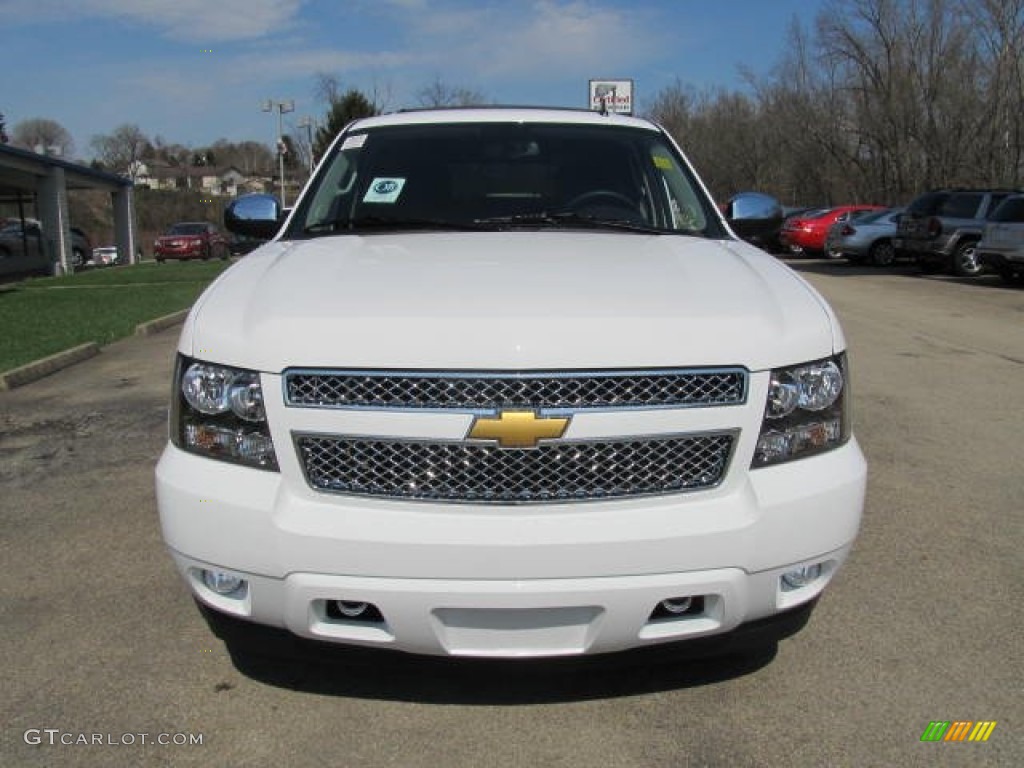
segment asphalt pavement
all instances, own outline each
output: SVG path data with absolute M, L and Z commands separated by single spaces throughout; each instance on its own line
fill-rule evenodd
M 232 656 L 206 626 L 162 547 L 153 493 L 153 469 L 163 445 L 176 329 L 110 344 L 97 356 L 11 392 L 0 392 L 0 639 L 5 677 L 0 765 L 336 766 L 630 766 L 1004 766 L 1024 764 L 1024 623 L 1021 619 L 1024 473 L 1024 289 L 1002 286 L 992 277 L 973 282 L 796 260 L 792 264 L 825 293 L 842 319 L 850 343 L 856 432 L 869 461 L 869 493 L 862 532 L 853 554 L 802 632 L 780 644 L 776 653 L 711 661 L 620 659 L 583 663 L 479 663 L 343 652 L 309 662 Z M 996 721 L 985 743 L 921 742 L 930 721 Z

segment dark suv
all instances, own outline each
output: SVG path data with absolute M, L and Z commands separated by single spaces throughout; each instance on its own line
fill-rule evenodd
M 977 258 L 976 247 L 982 235 L 986 219 L 1005 198 L 1016 191 L 1008 189 L 944 189 L 929 192 L 915 199 L 907 208 L 899 222 L 895 244 L 898 250 L 915 258 L 923 271 L 950 271 L 959 276 L 976 276 L 985 270 Z

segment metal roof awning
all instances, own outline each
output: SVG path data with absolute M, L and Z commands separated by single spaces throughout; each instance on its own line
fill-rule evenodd
M 135 261 L 136 232 L 132 180 L 55 157 L 43 155 L 6 145 L 0 145 L 0 202 L 27 202 L 33 199 L 37 201 L 47 252 L 56 273 L 70 272 L 71 239 L 67 200 L 68 190 L 105 190 L 111 193 L 114 212 L 115 241 L 120 252 L 127 255 L 129 260 Z

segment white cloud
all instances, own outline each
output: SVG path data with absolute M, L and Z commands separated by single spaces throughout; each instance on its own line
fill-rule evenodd
M 408 44 L 433 66 L 450 72 L 465 71 L 474 79 L 552 78 L 629 75 L 630 66 L 651 56 L 657 56 L 664 38 L 647 16 L 636 8 L 589 0 L 534 0 L 518 3 L 432 4 L 428 12 L 411 16 L 394 14 L 392 19 L 406 27 Z
M 207 42 L 251 39 L 281 30 L 294 21 L 304 0 L 73 0 L 6 0 L 0 7 L 6 20 L 24 23 L 95 18 L 120 19 L 155 28 L 163 35 L 172 39 L 196 42 Z

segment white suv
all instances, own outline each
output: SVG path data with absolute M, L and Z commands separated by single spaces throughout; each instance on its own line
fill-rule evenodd
M 259 195 L 235 201 L 225 218 L 233 232 L 274 238 L 225 272 L 196 303 L 182 331 L 174 379 L 169 442 L 157 468 L 157 494 L 164 539 L 186 583 L 212 614 L 284 629 L 305 638 L 439 655 L 529 657 L 599 653 L 700 638 L 722 650 L 738 639 L 769 642 L 796 631 L 849 552 L 861 520 L 867 466 L 849 427 L 849 375 L 840 325 L 822 297 L 787 267 L 734 235 L 671 137 L 641 119 L 565 110 L 469 109 L 406 112 L 355 121 L 338 137 L 283 225 L 274 199 Z

